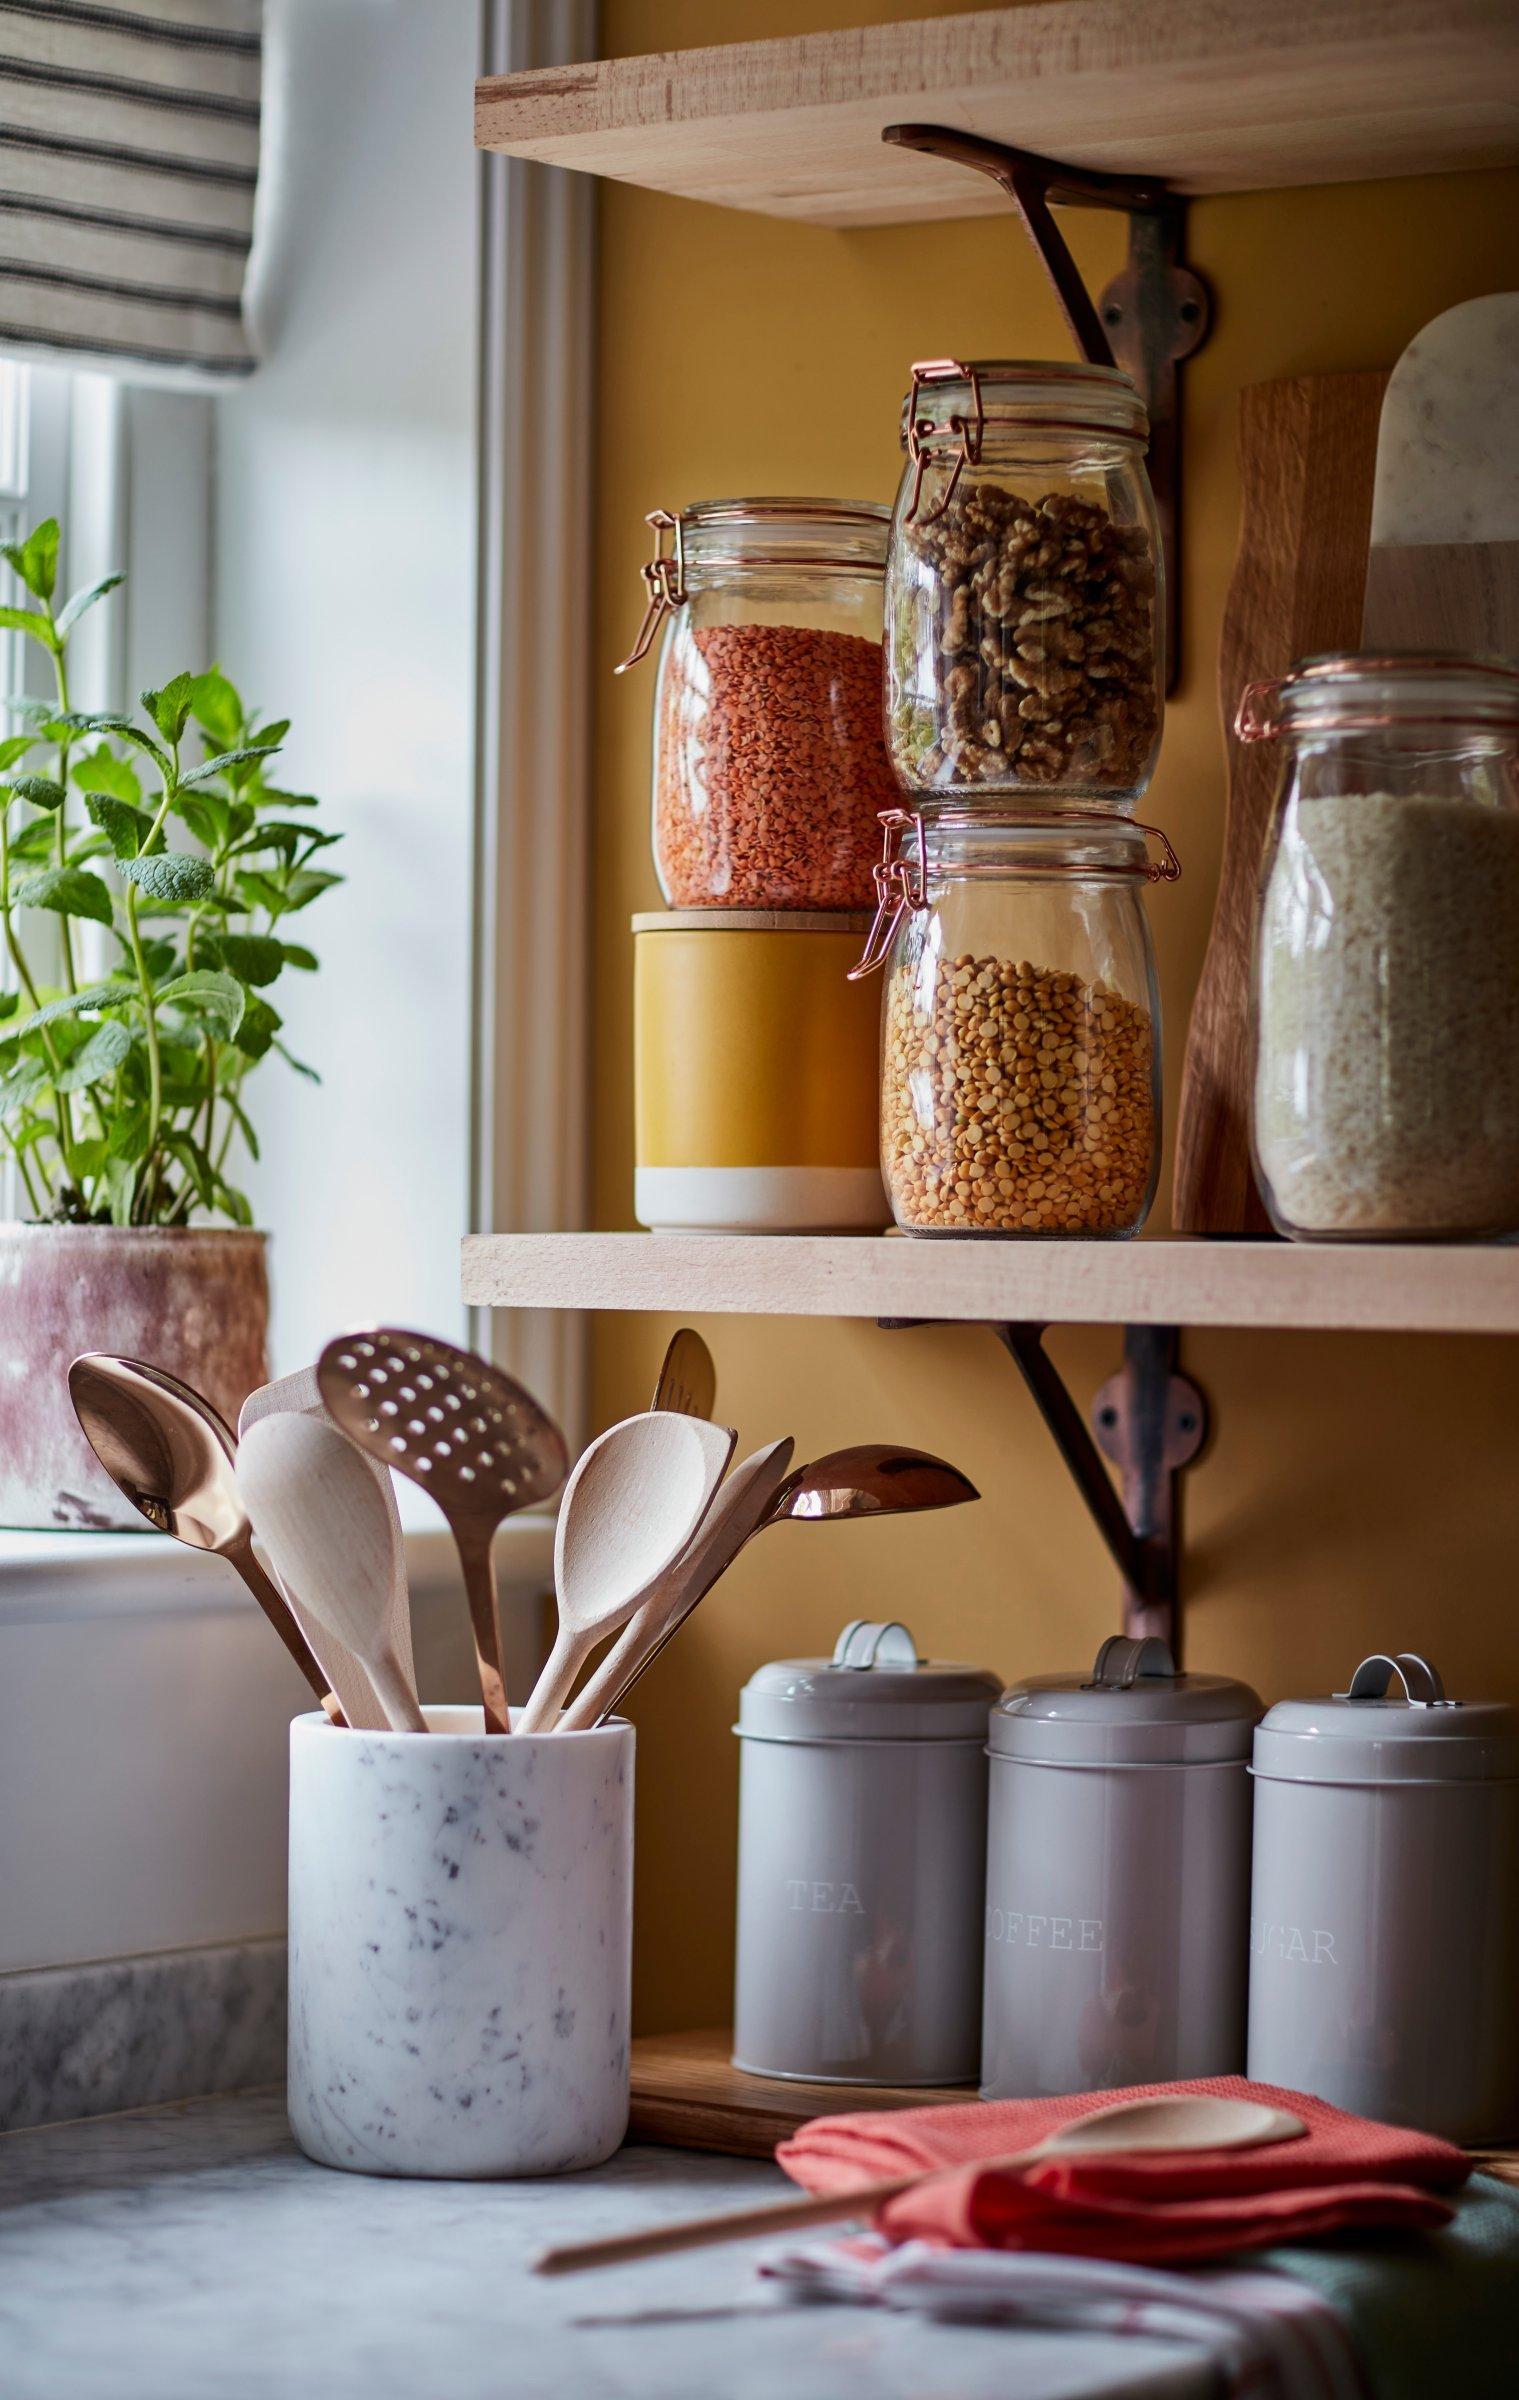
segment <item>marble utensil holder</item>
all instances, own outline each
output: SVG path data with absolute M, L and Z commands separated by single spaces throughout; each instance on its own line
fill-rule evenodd
M 620 2146 L 628 2120 L 634 1730 L 623 1722 L 580 1733 L 485 1738 L 478 1708 L 427 1708 L 429 1736 L 336 1729 L 317 1713 L 291 1725 L 289 2115 L 296 2141 L 313 2161 L 355 2173 L 445 2178 L 542 2175 L 598 2165 Z

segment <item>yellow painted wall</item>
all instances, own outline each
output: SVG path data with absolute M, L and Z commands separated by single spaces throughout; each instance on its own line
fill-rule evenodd
M 1010 221 L 827 233 L 609 186 L 603 188 L 596 632 L 596 1222 L 631 1224 L 630 912 L 659 905 L 648 842 L 649 674 L 610 679 L 638 616 L 645 509 L 731 493 L 812 492 L 890 499 L 898 472 L 896 421 L 910 361 L 931 354 L 1066 357 L 1070 348 L 1031 251 Z M 865 1438 L 912 1441 L 948 1454 L 984 1489 L 978 1507 L 899 1525 L 778 1528 L 753 1548 L 639 1689 L 638 2016 L 643 2029 L 727 2021 L 731 1975 L 737 1687 L 763 1658 L 824 1651 L 851 1615 L 905 1616 L 926 1651 L 988 1663 L 1006 1677 L 1086 1664 L 1115 1621 L 1116 1580 L 1009 1363 L 985 1331 L 698 1319 L 718 1358 L 721 1415 L 739 1426 L 741 1452 L 786 1429 L 806 1453 Z M 1268 1697 L 1338 1688 L 1367 1649 L 1427 1648 L 1458 1693 L 1519 1696 L 1519 1344 L 1478 1339 L 1193 1335 L 1185 1353 L 1215 1408 L 1215 1443 L 1188 1486 L 1189 1662 L 1246 1677 Z M 1191 212 L 1190 252 L 1215 292 L 1215 331 L 1186 379 L 1185 685 L 1172 704 L 1148 814 L 1173 833 L 1186 875 L 1152 902 L 1165 1005 L 1168 1094 L 1176 1089 L 1190 997 L 1206 939 L 1219 846 L 1223 763 L 1212 654 L 1236 536 L 1233 398 L 1241 386 L 1283 374 L 1390 364 L 1423 322 L 1464 298 L 1519 284 L 1519 175 L 1484 174 L 1203 200 Z M 603 45 L 614 54 L 924 14 L 928 0 L 606 0 Z M 594 1330 L 594 1397 L 600 1423 L 644 1405 L 673 1320 L 604 1316 Z M 1084 1399 L 1116 1361 L 1116 1336 L 1090 1330 L 1052 1336 L 1052 1349 Z M 1087 278 L 1099 287 L 1120 260 L 1121 229 L 1080 215 L 1064 219 Z

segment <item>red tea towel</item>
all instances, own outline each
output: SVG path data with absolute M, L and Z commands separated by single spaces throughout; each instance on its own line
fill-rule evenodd
M 1308 2095 L 1226 2077 L 1050 2098 L 863 2113 L 814 2120 L 776 2150 L 779 2163 L 807 2191 L 832 2194 L 867 2182 L 928 2170 L 951 2170 L 881 2206 L 875 2222 L 892 2240 L 920 2239 L 951 2246 L 1044 2250 L 1156 2264 L 1202 2259 L 1356 2227 L 1419 2229 L 1444 2224 L 1453 2212 L 1439 2194 L 1464 2182 L 1470 2168 L 1462 2151 L 1432 2137 L 1348 2115 Z M 1308 2127 L 1304 2136 L 1251 2149 L 1143 2156 L 1047 2158 L 1020 2170 L 1000 2170 L 978 2163 L 1032 2145 L 1061 2125 L 1111 2103 L 1167 2092 L 1203 2092 L 1250 2098 L 1289 2110 Z

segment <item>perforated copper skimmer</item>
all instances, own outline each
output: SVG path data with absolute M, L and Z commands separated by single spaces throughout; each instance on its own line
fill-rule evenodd
M 450 1525 L 464 1572 L 487 1731 L 509 1731 L 491 1549 L 496 1530 L 507 1516 L 553 1497 L 569 1467 L 565 1443 L 557 1426 L 514 1379 L 468 1352 L 427 1335 L 389 1327 L 360 1331 L 328 1343 L 317 1364 L 322 1402 L 343 1431 L 372 1457 L 405 1474 L 430 1493 Z

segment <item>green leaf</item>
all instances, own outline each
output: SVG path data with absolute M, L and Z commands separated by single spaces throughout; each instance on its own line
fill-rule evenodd
M 145 689 L 138 695 L 142 705 L 167 743 L 178 744 L 188 720 L 194 680 L 188 672 L 181 672 L 159 690 Z
M 266 875 L 255 871 L 239 871 L 234 878 L 236 894 L 246 909 L 263 907 L 277 913 L 285 907 L 285 896 L 278 882 Z
M 134 1164 L 141 1162 L 147 1156 L 149 1119 L 146 1108 L 133 1108 L 124 1111 L 112 1124 L 108 1138 L 108 1157 Z
M 117 1157 L 107 1157 L 104 1173 L 112 1224 L 119 1227 L 130 1226 L 139 1172 L 138 1163 Z
M 0 740 L 0 773 L 4 773 L 14 766 L 35 744 L 35 735 L 22 734 Z
M 20 992 L 14 989 L 7 992 L 0 992 L 0 1021 L 4 1021 L 17 1012 L 20 1001 Z
M 285 946 L 270 936 L 221 932 L 212 937 L 212 943 L 222 964 L 245 983 L 254 986 L 267 986 L 275 981 L 286 963 Z
M 55 819 L 47 815 L 37 815 L 25 821 L 9 842 L 12 863 L 55 863 L 56 843 Z
M 214 1210 L 216 1204 L 217 1179 L 211 1161 L 200 1144 L 184 1131 L 174 1130 L 164 1135 L 164 1147 L 186 1169 L 197 1198 L 203 1206 Z
M 237 1037 L 244 1020 L 245 1008 L 254 1004 L 242 985 L 234 976 L 211 970 L 195 970 L 174 980 L 158 991 L 156 998 L 161 1004 L 172 1004 L 212 1019 L 225 1038 Z
M 318 968 L 319 962 L 316 954 L 305 946 L 288 943 L 281 943 L 285 964 L 306 972 L 315 972 Z
M 62 807 L 67 797 L 64 787 L 51 778 L 38 775 L 7 775 L 4 779 L 5 784 L 16 796 L 39 808 L 52 811 Z
M 121 863 L 137 858 L 151 829 L 152 820 L 145 811 L 124 800 L 100 791 L 88 791 L 84 802 L 90 819 L 106 836 L 113 856 Z
M 91 585 L 75 592 L 58 613 L 55 622 L 58 634 L 66 634 L 85 612 L 99 600 L 121 584 L 125 578 L 119 571 L 100 578 Z
M 217 1188 L 219 1205 L 240 1227 L 252 1227 L 254 1220 L 251 1203 L 243 1192 L 223 1179 L 219 1179 Z
M 224 775 L 231 769 L 253 760 L 260 760 L 274 756 L 278 745 L 255 745 L 232 748 L 207 759 L 180 777 L 180 789 L 190 789 Z
M 341 833 L 325 832 L 305 823 L 258 819 L 245 839 L 237 845 L 237 855 L 253 854 L 267 847 L 281 851 L 288 860 L 298 846 L 304 845 L 307 857 L 344 839 Z
M 122 1006 L 132 997 L 132 989 L 117 980 L 84 987 L 73 993 L 60 995 L 32 1013 L 13 1029 L 18 1039 L 38 1028 L 75 1014 Z
M 112 713 L 98 713 L 78 717 L 75 730 L 112 734 L 149 756 L 162 777 L 167 780 L 171 773 L 171 763 L 166 752 L 128 716 Z
M 323 1080 L 317 1071 L 295 1057 L 283 1043 L 276 1039 L 272 1046 L 293 1070 L 304 1078 L 318 1084 Z
M 235 1030 L 235 1042 L 237 1049 L 250 1059 L 257 1060 L 266 1055 L 283 1021 L 278 1012 L 257 993 L 249 991 L 240 1027 Z
M 0 545 L 0 551 L 30 593 L 45 601 L 51 599 L 56 583 L 60 536 L 56 518 L 48 518 L 38 525 L 22 542 Z
M 113 921 L 113 906 L 109 888 L 98 876 L 76 867 L 53 867 L 31 876 L 22 884 L 15 896 L 18 906 L 47 909 L 64 916 L 85 918 L 110 926 Z
M 217 666 L 192 678 L 190 708 L 195 720 L 212 738 L 220 749 L 225 750 L 236 744 L 243 728 L 244 718 L 243 704 L 234 686 Z
M 230 1113 L 239 1129 L 252 1159 L 256 1162 L 260 1159 L 260 1149 L 255 1130 L 239 1101 L 231 1092 L 222 1094 Z
M 173 903 L 202 899 L 213 890 L 215 880 L 214 871 L 209 861 L 181 852 L 165 851 L 127 861 L 122 873 L 152 899 Z
M 76 760 L 71 769 L 73 781 L 82 792 L 106 795 L 135 807 L 142 798 L 141 782 L 130 762 L 122 758 L 104 741 L 97 748 Z
M 132 1048 L 135 1037 L 132 1030 L 119 1020 L 106 1020 L 96 1027 L 56 1079 L 56 1088 L 63 1093 L 87 1088 L 110 1077 L 122 1063 Z
M 320 800 L 314 795 L 299 793 L 263 784 L 259 790 L 258 798 L 261 805 L 281 805 L 286 807 L 313 808 L 320 806 Z
M 0 606 L 0 629 L 20 632 L 40 642 L 51 650 L 55 646 L 51 626 L 44 614 L 8 606 Z
M 23 1056 L 0 1079 L 0 1118 L 7 1118 L 22 1109 L 51 1078 L 45 1061 Z
M 284 896 L 285 910 L 292 912 L 305 908 L 326 891 L 343 883 L 345 877 L 325 871 L 303 869 L 295 872 L 289 877 Z
M 224 842 L 226 831 L 227 804 L 219 795 L 211 794 L 197 796 L 180 793 L 175 796 L 173 809 L 196 839 L 209 849 L 218 851 Z

